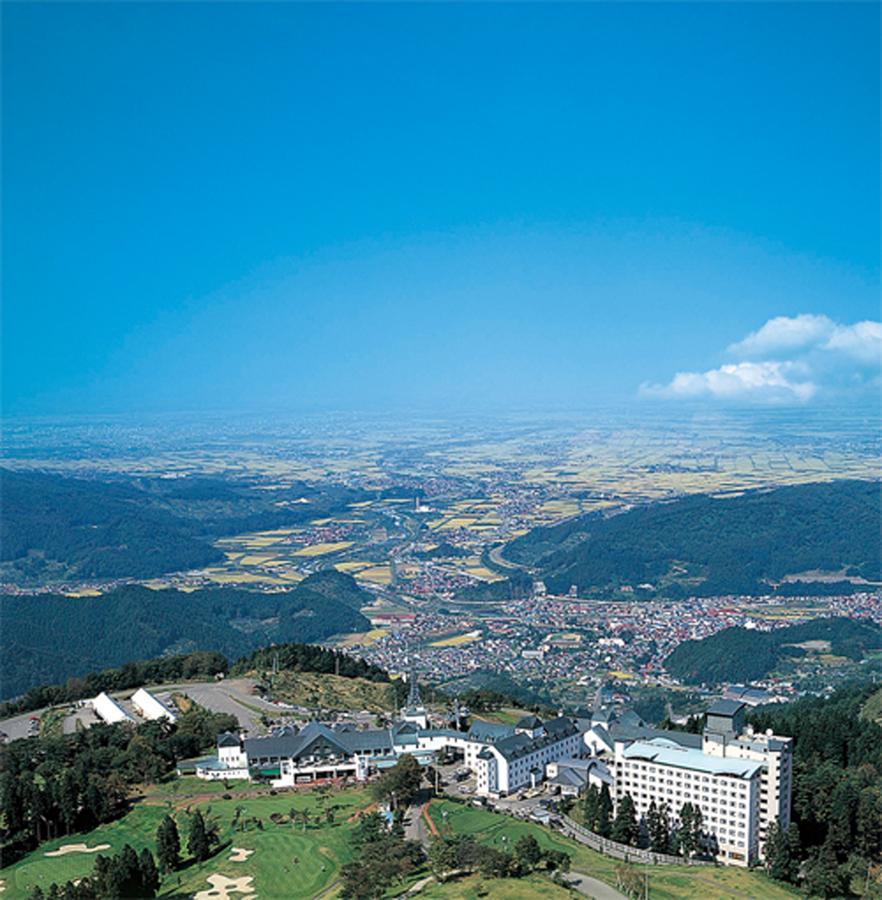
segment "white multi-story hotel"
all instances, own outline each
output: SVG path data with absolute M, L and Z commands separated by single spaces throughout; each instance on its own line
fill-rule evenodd
M 626 794 L 632 797 L 639 817 L 645 816 L 651 804 L 667 806 L 674 824 L 682 806 L 688 802 L 701 810 L 706 843 L 722 863 L 745 866 L 762 857 L 764 840 L 770 823 L 775 819 L 785 827 L 789 824 L 792 775 L 792 740 L 769 734 L 758 736 L 744 726 L 744 704 L 725 699 L 710 706 L 703 735 L 648 728 L 631 713 L 619 720 L 611 713 L 596 712 L 583 740 L 591 752 L 607 762 L 614 775 L 613 802 L 616 807 Z

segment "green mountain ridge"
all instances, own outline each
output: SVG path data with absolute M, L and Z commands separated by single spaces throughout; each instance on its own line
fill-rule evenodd
M 882 629 L 869 620 L 857 620 L 840 617 L 809 620 L 803 623 L 770 631 L 761 631 L 739 627 L 728 628 L 702 639 L 685 641 L 675 648 L 665 661 L 665 666 L 672 675 L 688 684 L 720 684 L 730 682 L 749 682 L 766 677 L 787 657 L 801 656 L 804 652 L 796 645 L 809 640 L 829 640 L 832 654 L 860 660 L 867 651 L 882 648 Z
M 879 481 L 842 480 L 752 491 L 726 499 L 697 495 L 635 508 L 612 517 L 593 512 L 553 526 L 538 528 L 506 545 L 504 558 L 532 568 L 552 592 L 563 593 L 575 584 L 579 590 L 615 590 L 625 585 L 635 588 L 648 583 L 652 592 L 665 596 L 772 593 L 772 585 L 787 576 L 818 570 L 879 582 L 882 578 L 882 498 Z M 781 593 L 794 593 L 799 587 L 781 585 Z M 850 590 L 845 577 L 836 590 Z M 825 590 L 812 584 L 807 591 Z
M 29 688 L 131 661 L 192 650 L 216 650 L 229 658 L 241 656 L 273 642 L 318 642 L 335 633 L 366 630 L 370 624 L 355 606 L 369 603 L 372 597 L 359 589 L 350 575 L 322 572 L 305 579 L 289 592 L 261 593 L 238 588 L 207 589 L 188 593 L 171 590 L 154 591 L 137 585 L 127 585 L 98 597 L 73 598 L 49 594 L 0 597 L 0 617 L 3 623 L 4 654 L 0 666 L 0 699 L 17 696 Z

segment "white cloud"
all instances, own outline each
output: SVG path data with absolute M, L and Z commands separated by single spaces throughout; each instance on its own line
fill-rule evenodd
M 879 365 L 882 360 L 882 323 L 871 321 L 863 321 L 850 326 L 837 326 L 822 348 L 829 351 L 840 352 L 857 361 L 871 365 Z
M 805 402 L 815 395 L 817 386 L 802 375 L 803 367 L 795 363 L 774 361 L 756 362 L 746 362 L 727 364 L 702 373 L 692 372 L 678 373 L 668 385 L 642 385 L 641 392 L 647 395 L 668 398 L 693 398 L 710 397 L 722 399 L 747 399 L 762 402 L 776 403 L 785 402 Z
M 704 372 L 680 372 L 667 384 L 643 384 L 640 390 L 643 395 L 671 399 L 699 398 L 768 403 L 805 403 L 821 393 L 833 394 L 879 387 L 882 367 L 882 322 L 864 321 L 849 325 L 840 324 L 823 315 L 802 314 L 792 317 L 781 316 L 770 319 L 761 327 L 727 348 L 727 353 L 736 360 Z
M 728 347 L 728 354 L 741 358 L 767 358 L 777 355 L 784 355 L 817 345 L 830 336 L 836 328 L 835 323 L 825 315 L 800 314 L 794 317 L 781 316 L 770 319 L 761 328 Z

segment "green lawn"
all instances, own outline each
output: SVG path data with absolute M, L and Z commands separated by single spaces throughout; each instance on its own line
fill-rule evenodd
M 147 798 L 139 801 L 125 817 L 86 834 L 70 836 L 48 843 L 0 873 L 6 885 L 3 900 L 26 897 L 35 883 L 46 889 L 50 883 L 83 877 L 91 872 L 96 854 L 75 853 L 51 859 L 43 854 L 64 845 L 83 842 L 90 846 L 106 843 L 112 846 L 106 853 L 118 852 L 127 842 L 140 851 L 144 846 L 154 850 L 156 828 L 173 801 L 182 843 L 186 843 L 188 806 L 218 821 L 222 843 L 228 846 L 204 863 L 187 866 L 164 881 L 160 896 L 190 893 L 209 888 L 206 877 L 217 872 L 230 877 L 253 876 L 252 886 L 263 899 L 311 897 L 337 880 L 340 867 L 352 859 L 348 841 L 355 825 L 346 821 L 356 811 L 368 805 L 367 793 L 360 789 L 331 792 L 324 806 L 337 805 L 335 822 L 292 826 L 287 820 L 289 809 L 308 810 L 314 817 L 322 811 L 319 796 L 315 791 L 285 792 L 225 800 L 219 794 L 209 799 L 198 795 L 215 791 L 215 784 L 181 778 L 178 791 L 173 793 L 174 784 L 161 786 Z M 242 816 L 262 819 L 263 829 L 251 825 L 246 832 L 234 831 L 231 825 L 237 805 L 243 809 Z M 229 862 L 231 846 L 255 850 L 246 862 Z M 275 825 L 268 816 L 281 812 L 286 821 Z
M 443 884 L 432 883 L 417 895 L 423 900 L 477 900 L 484 897 L 489 897 L 495 900 L 561 900 L 575 896 L 582 896 L 554 884 L 549 878 L 539 875 L 533 875 L 518 879 L 486 879 L 476 875 L 465 878 L 457 878 Z
M 472 834 L 479 840 L 501 849 L 511 848 L 523 834 L 533 834 L 543 848 L 564 850 L 572 856 L 572 870 L 592 876 L 611 885 L 615 884 L 615 869 L 619 862 L 601 855 L 547 828 L 464 804 L 440 799 L 431 803 L 430 814 L 439 830 L 445 821 L 443 813 L 447 813 L 446 823 L 453 832 Z M 732 867 L 640 866 L 640 870 L 649 873 L 651 898 L 707 898 L 750 897 L 772 900 L 795 897 L 799 894 L 757 872 Z

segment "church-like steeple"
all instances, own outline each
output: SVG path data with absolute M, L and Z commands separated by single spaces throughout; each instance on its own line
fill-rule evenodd
M 417 671 L 415 666 L 412 665 L 408 676 L 409 688 L 406 704 L 401 714 L 402 721 L 409 722 L 416 724 L 421 728 L 428 728 L 428 721 L 427 712 L 421 700 L 418 683 Z
M 412 666 L 409 675 L 409 691 L 407 701 L 407 706 L 411 708 L 416 708 L 422 705 L 419 691 L 418 680 L 415 667 Z

